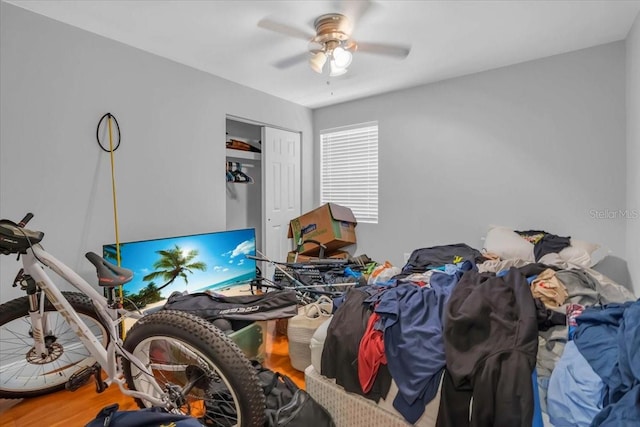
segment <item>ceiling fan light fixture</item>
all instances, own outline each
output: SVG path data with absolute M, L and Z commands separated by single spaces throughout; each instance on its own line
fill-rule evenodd
M 324 52 L 320 51 L 312 55 L 309 61 L 310 66 L 314 72 L 321 74 L 323 72 L 323 68 L 327 60 L 327 56 Z
M 340 67 L 333 58 L 330 62 L 330 76 L 333 77 L 339 76 L 344 74 L 348 71 L 346 67 Z
M 336 68 L 337 67 L 346 69 L 351 64 L 352 60 L 352 53 L 347 50 L 341 47 L 336 47 L 333 51 L 332 56 L 333 58 L 332 63 L 335 63 Z

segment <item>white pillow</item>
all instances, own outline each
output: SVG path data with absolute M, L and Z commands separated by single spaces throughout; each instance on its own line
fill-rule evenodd
M 571 245 L 563 249 L 557 254 L 563 261 L 578 265 L 582 267 L 590 267 L 592 262 L 590 254 L 584 249 L 578 246 Z
M 488 252 L 494 253 L 504 260 L 509 259 L 520 259 L 532 262 L 534 261 L 534 245 L 522 237 L 510 228 L 499 226 L 490 226 L 485 239 L 484 245 L 484 249 Z
M 605 246 L 600 246 L 598 249 L 591 254 L 591 267 L 595 266 L 605 258 L 613 252 L 607 247 Z
M 585 251 L 591 256 L 600 246 L 598 244 L 585 241 L 571 238 L 571 246 L 581 249 Z
M 534 245 L 522 237 L 510 227 L 491 225 L 485 239 L 484 247 L 485 251 L 495 253 L 503 260 L 512 259 L 520 259 L 532 262 L 535 262 L 534 249 Z M 572 238 L 570 246 L 565 248 L 558 253 L 560 260 L 584 267 L 591 267 L 595 265 L 608 255 L 609 251 L 597 244 L 582 240 Z
M 609 249 L 598 244 L 571 238 L 571 245 L 567 248 L 563 249 L 559 254 L 563 260 L 585 267 L 592 267 L 598 263 L 610 253 Z

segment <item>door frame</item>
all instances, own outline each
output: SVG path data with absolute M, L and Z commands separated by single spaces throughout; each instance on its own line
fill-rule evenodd
M 262 127 L 267 127 L 299 134 L 300 136 L 300 195 L 299 193 L 301 214 L 302 214 L 302 196 L 303 158 L 303 132 L 299 130 L 295 130 L 290 128 L 274 125 L 267 123 L 230 114 L 225 114 L 225 121 L 230 120 Z M 265 244 L 264 240 L 266 232 L 265 216 L 264 209 L 264 204 L 262 204 L 261 221 L 262 221 L 261 228 L 263 250 Z M 265 183 L 263 178 L 262 181 L 261 196 L 264 197 L 265 187 L 264 189 Z M 273 269 L 268 269 L 266 265 L 262 265 L 261 271 L 265 272 Z M 262 163 L 262 174 L 264 178 L 264 163 Z

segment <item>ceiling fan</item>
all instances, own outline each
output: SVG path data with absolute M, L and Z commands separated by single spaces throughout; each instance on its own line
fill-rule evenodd
M 361 42 L 356 42 L 351 36 L 353 29 L 352 21 L 346 15 L 339 13 L 328 13 L 317 17 L 314 22 L 315 35 L 283 23 L 264 18 L 258 22 L 258 26 L 265 29 L 308 41 L 308 51 L 281 60 L 273 64 L 278 68 L 287 68 L 301 62 L 308 60 L 310 67 L 316 72 L 322 74 L 327 63 L 330 76 L 338 76 L 346 73 L 356 51 L 389 56 L 404 59 L 410 52 L 410 47 L 399 45 Z M 359 13 L 360 18 L 368 8 L 369 2 L 361 2 L 367 6 L 362 8 Z

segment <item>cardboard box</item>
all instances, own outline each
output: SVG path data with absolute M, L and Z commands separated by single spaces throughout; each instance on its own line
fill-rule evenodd
M 289 251 L 287 258 L 287 263 L 304 263 L 321 260 L 317 256 L 313 256 L 302 254 L 298 254 L 296 261 L 296 251 Z M 339 250 L 328 255 L 326 253 L 324 259 L 328 260 L 337 259 L 348 259 L 350 255 L 348 252 Z
M 288 233 L 288 237 L 293 239 L 293 244 L 295 248 L 303 240 L 315 240 L 327 246 L 326 253 L 330 253 L 340 248 L 356 243 L 356 238 L 355 229 L 357 222 L 351 210 L 347 207 L 341 206 L 334 203 L 327 203 L 301 216 L 290 221 Z M 319 251 L 319 246 L 312 243 L 307 243 L 297 252 L 307 255 L 317 255 Z

